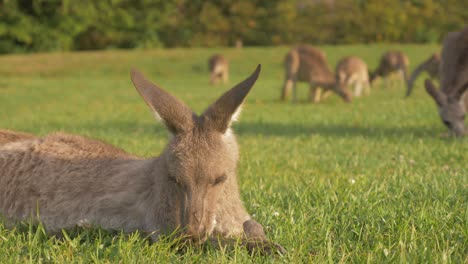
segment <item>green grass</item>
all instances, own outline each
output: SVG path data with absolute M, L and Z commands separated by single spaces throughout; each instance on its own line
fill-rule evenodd
M 262 75 L 247 99 L 240 121 L 234 125 L 241 149 L 241 158 L 238 171 L 242 197 L 249 212 L 266 228 L 268 237 L 287 248 L 288 254 L 282 257 L 251 257 L 243 247 L 225 251 L 206 248 L 190 248 L 184 254 L 178 253 L 170 239 L 151 245 L 139 235 L 115 235 L 102 230 L 84 230 L 60 240 L 45 236 L 41 228 L 22 226 L 9 231 L 0 223 L 0 263 L 53 262 L 163 263 L 168 262 L 287 262 L 358 262 L 379 263 L 398 262 L 427 263 L 468 263 L 468 139 L 446 139 L 438 136 L 446 130 L 440 121 L 434 104 L 422 87 L 423 78 L 418 79 L 412 98 L 404 99 L 404 87 L 387 88 L 373 87 L 371 96 L 358 99 L 351 104 L 345 104 L 334 95 L 318 105 L 282 103 L 278 101 L 283 80 L 282 60 L 288 47 L 273 48 L 219 49 L 186 49 L 57 54 L 0 57 L 0 127 L 43 135 L 58 130 L 85 135 L 112 143 L 130 152 L 144 156 L 157 156 L 167 142 L 167 133 L 162 125 L 156 122 L 130 82 L 129 67 L 138 67 L 153 80 L 182 99 L 199 113 L 225 90 L 250 74 L 258 63 L 263 63 Z M 354 54 L 363 57 L 372 69 L 377 65 L 380 55 L 390 48 L 402 49 L 408 54 L 413 67 L 437 50 L 438 46 L 396 45 L 323 47 L 333 66 L 341 56 Z M 231 59 L 231 85 L 215 87 L 208 86 L 207 56 L 220 51 Z M 307 85 L 299 86 L 301 99 L 306 99 Z

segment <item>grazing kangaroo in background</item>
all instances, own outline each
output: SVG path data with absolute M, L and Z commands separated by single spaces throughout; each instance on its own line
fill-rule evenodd
M 251 76 L 224 94 L 201 115 L 196 115 L 183 103 L 148 80 L 136 70 L 132 70 L 131 78 L 137 90 L 154 113 L 164 124 L 172 135 L 167 146 L 159 157 L 145 159 L 137 157 L 105 143 L 79 136 L 60 133 L 52 134 L 42 138 L 26 137 L 22 140 L 0 146 L 0 213 L 9 224 L 28 219 L 42 222 L 47 231 L 52 233 L 82 225 L 87 225 L 130 232 L 137 230 L 151 235 L 152 240 L 156 240 L 160 234 L 169 234 L 180 227 L 188 239 L 200 244 L 208 238 L 219 237 L 245 238 L 248 247 L 270 251 L 274 250 L 285 251 L 281 246 L 268 242 L 260 224 L 251 219 L 240 199 L 236 170 L 239 154 L 235 137 L 230 128 L 231 123 L 238 115 L 242 102 L 258 78 L 260 71 L 260 64 Z
M 285 71 L 285 80 L 282 91 L 281 100 L 286 100 L 292 88 L 293 92 L 293 101 L 297 102 L 296 82 L 306 82 L 310 84 L 309 96 L 309 100 L 315 103 L 320 102 L 321 98 L 322 88 L 326 91 L 333 91 L 347 102 L 351 102 L 351 95 L 344 85 L 336 82 L 334 74 L 330 69 L 325 55 L 322 51 L 314 47 L 307 45 L 300 45 L 287 53 L 284 63 Z
M 353 87 L 354 92 L 354 96 L 358 97 L 362 95 L 363 91 L 366 95 L 370 94 L 370 87 L 368 69 L 367 64 L 363 60 L 358 57 L 354 56 L 348 56 L 341 59 L 337 65 L 335 70 L 337 82 L 342 84 L 348 87 Z
M 426 90 L 436 102 L 439 114 L 443 122 L 448 129 L 450 135 L 459 136 L 466 135 L 464 121 L 468 106 L 468 26 L 462 32 L 449 32 L 444 39 L 441 56 L 440 75 L 440 90 L 435 87 L 429 79 L 425 79 L 425 86 Z
M 439 67 L 441 63 L 440 53 L 434 53 L 433 55 L 416 67 L 414 71 L 412 73 L 407 83 L 407 88 L 406 97 L 410 96 L 414 85 L 414 83 L 417 78 L 422 72 L 426 72 L 432 79 L 438 79 L 439 77 Z
M 222 81 L 225 85 L 228 82 L 229 78 L 229 62 L 226 58 L 219 54 L 216 54 L 210 57 L 208 62 L 210 73 L 210 84 L 216 84 L 220 82 L 218 81 Z
M 378 68 L 374 72 L 370 74 L 370 80 L 371 84 L 377 77 L 387 77 L 392 73 L 397 72 L 401 75 L 401 79 L 406 83 L 408 74 L 409 59 L 405 54 L 399 51 L 387 51 L 381 58 Z

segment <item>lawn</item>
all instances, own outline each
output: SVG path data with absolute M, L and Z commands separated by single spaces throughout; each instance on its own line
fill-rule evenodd
M 381 263 L 396 262 L 427 263 L 468 263 L 468 139 L 441 138 L 440 134 L 446 131 L 438 116 L 435 104 L 423 89 L 423 76 L 418 80 L 412 97 L 404 99 L 405 89 L 397 82 L 389 88 L 377 83 L 368 97 L 360 98 L 347 105 L 334 95 L 317 105 L 305 103 L 307 84 L 299 85 L 301 103 L 283 103 L 278 100 L 283 79 L 282 59 L 288 47 L 270 48 L 220 49 L 187 49 L 116 51 L 0 56 L 0 127 L 43 135 L 59 130 L 84 135 L 111 143 L 132 153 L 148 157 L 158 155 L 167 142 L 167 131 L 156 121 L 130 82 L 129 70 L 132 66 L 140 69 L 152 80 L 183 100 L 197 112 L 201 112 L 224 91 L 250 74 L 259 62 L 264 66 L 260 77 L 247 99 L 239 122 L 234 125 L 241 151 L 238 175 L 243 200 L 249 212 L 264 226 L 270 239 L 284 246 L 289 252 L 284 256 L 250 256 L 245 249 L 216 250 L 208 247 L 193 247 L 180 254 L 170 239 L 151 244 L 139 234 L 114 234 L 98 229 L 67 233 L 62 240 L 45 236 L 42 227 L 20 225 L 11 231 L 0 224 L 0 263 L 46 262 L 161 263 L 178 261 L 219 263 L 278 262 L 292 263 L 307 262 L 356 262 Z M 322 46 L 332 66 L 344 55 L 358 55 L 368 62 L 371 69 L 375 68 L 382 53 L 391 48 L 400 49 L 408 53 L 412 68 L 440 47 L 435 46 L 401 45 Z M 207 57 L 216 52 L 223 52 L 231 61 L 231 84 L 214 87 L 208 85 Z

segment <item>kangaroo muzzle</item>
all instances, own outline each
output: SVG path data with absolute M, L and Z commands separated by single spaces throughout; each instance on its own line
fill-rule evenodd
M 205 241 L 208 235 L 209 226 L 211 223 L 209 222 L 207 210 L 204 199 L 204 195 L 193 195 L 189 194 L 186 201 L 186 208 L 184 216 L 185 217 L 184 221 L 185 225 L 186 234 L 188 238 L 197 243 L 198 242 L 200 243 Z

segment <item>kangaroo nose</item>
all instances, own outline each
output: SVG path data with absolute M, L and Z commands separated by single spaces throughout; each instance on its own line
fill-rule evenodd
M 201 243 L 205 241 L 207 237 L 207 235 L 205 231 L 206 230 L 205 227 L 201 226 L 200 226 L 196 228 L 190 228 L 188 231 L 188 236 L 193 242 L 197 243 Z

